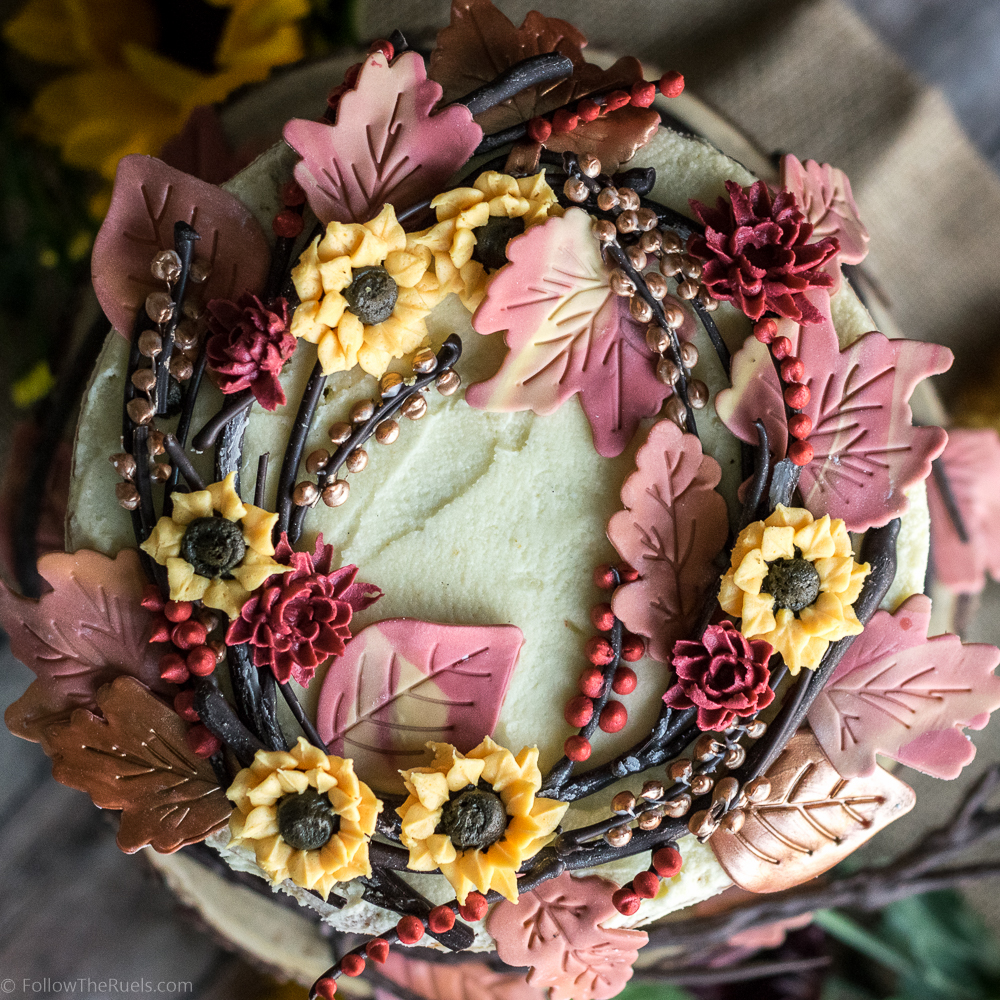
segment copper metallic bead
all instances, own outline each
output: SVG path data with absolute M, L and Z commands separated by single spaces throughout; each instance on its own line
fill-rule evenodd
M 147 330 L 140 333 L 138 344 L 140 354 L 146 357 L 152 358 L 158 356 L 162 350 L 162 339 L 156 331 L 152 330 Z
M 649 231 L 643 232 L 639 239 L 638 244 L 639 248 L 648 254 L 659 254 L 662 247 L 660 231 L 655 228 Z
M 385 445 L 389 445 L 396 441 L 399 436 L 400 427 L 397 421 L 393 419 L 389 419 L 379 424 L 376 429 L 375 434 L 376 441 L 380 444 Z
M 613 187 L 606 187 L 599 192 L 597 198 L 597 204 L 599 209 L 606 212 L 610 211 L 619 205 L 619 197 L 617 189 Z
M 633 793 L 629 791 L 623 791 L 618 793 L 613 797 L 611 805 L 612 810 L 617 813 L 631 813 L 636 805 L 636 799 Z
M 156 377 L 151 369 L 146 368 L 136 370 L 132 375 L 131 379 L 133 386 L 141 392 L 148 394 L 152 390 L 155 385 Z
M 324 449 L 316 449 L 307 456 L 305 464 L 306 469 L 310 474 L 315 474 L 323 470 L 326 466 L 330 458 L 329 452 Z
M 617 190 L 620 205 L 626 210 L 634 211 L 639 209 L 640 201 L 639 195 L 633 189 L 626 187 L 622 187 Z
M 662 822 L 664 814 L 662 808 L 658 807 L 641 813 L 638 819 L 638 825 L 640 829 L 645 830 L 656 829 Z
M 164 483 L 169 479 L 172 474 L 172 467 L 169 463 L 158 462 L 153 465 L 151 471 L 151 477 L 155 482 Z
M 174 342 L 177 347 L 184 350 L 194 347 L 197 343 L 199 338 L 196 330 L 193 324 L 188 321 L 182 321 L 178 326 L 174 334 Z
M 763 736 L 767 729 L 767 724 L 759 720 L 755 720 L 746 726 L 746 732 L 749 738 L 756 740 Z
M 668 292 L 668 284 L 666 279 L 656 271 L 653 271 L 644 276 L 646 282 L 647 288 L 652 296 L 659 301 L 664 299 Z
M 394 398 L 400 392 L 403 387 L 403 378 L 398 372 L 387 372 L 382 375 L 379 383 L 380 389 L 380 395 L 383 400 Z
M 745 749 L 740 744 L 735 744 L 727 750 L 723 762 L 726 767 L 730 769 L 738 768 L 745 761 L 746 755 Z
M 594 221 L 592 225 L 592 231 L 596 239 L 604 243 L 611 242 L 616 239 L 617 231 L 614 223 L 608 220 L 599 220 Z
M 653 317 L 653 307 L 646 301 L 637 294 L 630 299 L 630 313 L 635 320 L 640 323 L 649 323 Z
M 197 284 L 204 283 L 210 276 L 212 272 L 212 268 L 210 263 L 206 261 L 197 259 L 192 262 L 189 272 L 189 277 L 191 281 Z
M 322 492 L 322 499 L 325 505 L 329 507 L 338 507 L 344 504 L 349 497 L 350 489 L 349 483 L 346 480 L 338 479 L 327 485 Z
M 685 253 L 680 260 L 682 271 L 687 278 L 697 281 L 700 279 L 703 271 L 703 265 L 701 261 Z
M 449 370 L 443 372 L 437 376 L 435 383 L 436 389 L 441 395 L 448 396 L 453 395 L 459 388 L 461 384 L 461 379 L 458 373 L 453 370 Z
M 637 246 L 633 245 L 626 248 L 625 251 L 626 256 L 634 269 L 641 272 L 647 265 L 647 261 L 646 254 Z
M 695 345 L 690 342 L 682 342 L 680 346 L 680 354 L 682 362 L 687 369 L 693 368 L 698 363 L 699 357 L 699 353 Z
M 150 456 L 157 456 L 165 453 L 165 436 L 163 432 L 155 430 L 150 430 L 147 439 L 147 446 Z
M 694 281 L 689 279 L 685 279 L 678 284 L 677 291 L 678 297 L 684 300 L 689 300 L 695 297 L 699 289 L 699 285 Z
M 116 484 L 115 489 L 116 498 L 121 507 L 127 510 L 136 510 L 140 504 L 140 499 L 138 491 L 134 485 L 126 482 Z
M 678 253 L 683 249 L 684 243 L 680 236 L 674 231 L 668 229 L 662 231 L 662 243 L 664 251 L 670 253 Z
M 563 186 L 563 192 L 568 199 L 573 202 L 580 203 L 586 201 L 589 195 L 589 189 L 582 179 L 575 177 L 569 177 L 565 182 Z
M 579 158 L 578 164 L 581 171 L 584 175 L 590 178 L 595 178 L 601 173 L 602 165 L 598 157 L 591 153 L 588 153 Z
M 335 445 L 340 445 L 347 441 L 351 436 L 353 429 L 349 423 L 343 422 L 338 422 L 331 425 L 328 431 L 328 435 L 331 441 Z
M 221 664 L 226 658 L 227 653 L 225 643 L 221 640 L 215 639 L 213 640 L 209 640 L 207 644 L 215 655 L 216 661 L 217 664 Z
M 203 313 L 202 305 L 192 296 L 186 297 L 182 307 L 182 316 L 192 321 L 196 321 L 200 319 Z
M 680 377 L 680 368 L 669 358 L 661 357 L 657 364 L 656 370 L 657 378 L 665 385 L 675 386 Z
M 413 371 L 419 374 L 427 374 L 434 371 L 438 364 L 436 356 L 431 348 L 427 347 L 419 349 L 413 356 L 412 361 Z
M 152 420 L 155 412 L 155 409 L 149 400 L 139 397 L 128 402 L 126 409 L 128 415 L 133 422 L 141 426 L 149 424 Z
M 649 349 L 655 354 L 661 354 L 669 348 L 670 344 L 670 338 L 668 333 L 661 326 L 653 324 L 649 326 L 646 332 L 646 342 Z
M 663 783 L 656 780 L 645 781 L 642 787 L 641 793 L 641 797 L 647 800 L 654 801 L 662 799 L 665 791 Z
M 626 846 L 630 841 L 632 837 L 632 831 L 630 827 L 623 825 L 612 829 L 605 833 L 604 838 L 608 844 L 614 848 L 620 848 Z
M 711 313 L 716 312 L 720 304 L 716 298 L 712 297 L 711 293 L 703 286 L 701 285 L 697 298 L 706 312 Z
M 692 408 L 696 410 L 702 409 L 707 405 L 709 398 L 709 391 L 706 384 L 702 380 L 694 379 L 689 382 L 688 387 L 688 400 Z
M 174 313 L 175 306 L 169 294 L 162 291 L 157 291 L 149 294 L 145 301 L 145 309 L 148 316 L 154 323 L 161 324 L 165 323 L 171 319 Z
M 752 803 L 759 803 L 765 801 L 769 796 L 771 792 L 771 785 L 769 779 L 763 776 L 760 776 L 746 783 L 744 790 L 747 796 L 748 801 Z
M 190 360 L 182 354 L 178 354 L 171 358 L 169 367 L 170 373 L 178 382 L 183 382 L 187 381 L 192 377 L 194 369 Z
M 351 423 L 356 425 L 365 423 L 374 415 L 375 409 L 374 403 L 370 400 L 361 400 L 353 405 L 350 411 L 350 419 Z
M 203 607 L 196 612 L 195 617 L 197 621 L 204 625 L 208 632 L 212 632 L 220 624 L 221 618 L 219 614 L 211 609 Z
M 625 210 L 616 218 L 616 227 L 619 233 L 627 234 L 638 230 L 638 222 L 637 213 L 633 210 Z
M 319 498 L 320 492 L 318 487 L 314 482 L 308 481 L 303 481 L 296 485 L 292 493 L 292 500 L 295 505 L 300 507 L 313 506 Z
M 609 282 L 612 292 L 619 297 L 624 297 L 631 296 L 635 291 L 635 285 L 631 278 L 621 268 L 615 268 L 610 273 L 609 278 Z
M 710 812 L 706 810 L 701 810 L 693 815 L 690 820 L 688 826 L 690 832 L 698 839 L 703 842 L 713 835 L 718 828 L 719 822 L 711 816 Z
M 680 759 L 673 762 L 667 766 L 666 771 L 667 775 L 671 780 L 679 782 L 688 782 L 692 776 L 693 770 L 693 766 L 691 761 L 686 759 Z
M 709 760 L 725 751 L 725 745 L 709 733 L 703 733 L 696 741 L 694 747 L 694 756 L 696 760 L 704 762 Z
M 723 816 L 720 821 L 721 828 L 730 833 L 735 834 L 739 833 L 746 821 L 746 813 L 741 809 L 734 809 Z
M 713 792 L 713 803 L 722 803 L 727 807 L 734 801 L 739 791 L 740 787 L 739 783 L 736 778 L 729 776 L 720 779 Z
M 684 309 L 677 300 L 673 299 L 664 300 L 662 307 L 668 328 L 675 330 L 680 329 L 683 325 L 686 315 Z
M 159 251 L 154 257 L 151 263 L 151 272 L 154 279 L 172 284 L 181 276 L 181 260 L 177 252 L 171 249 Z
M 659 268 L 661 273 L 667 277 L 674 277 L 680 273 L 680 267 L 679 258 L 673 254 L 666 254 L 659 260 Z
M 664 803 L 662 807 L 666 815 L 675 819 L 682 817 L 690 810 L 692 803 L 692 796 L 686 793 L 682 794 Z
M 700 796 L 708 793 L 712 789 L 714 782 L 713 778 L 706 774 L 697 774 L 692 777 L 690 785 L 692 794 L 696 796 Z
M 637 214 L 639 229 L 643 232 L 649 232 L 654 230 L 658 223 L 658 217 L 655 211 L 644 207 L 637 208 Z
M 346 458 L 345 464 L 349 472 L 354 473 L 359 473 L 365 469 L 368 463 L 368 454 L 363 448 L 356 448 Z
M 418 420 L 426 414 L 427 410 L 427 402 L 425 397 L 418 392 L 410 396 L 403 404 L 401 408 L 401 413 L 410 420 Z
M 134 457 L 131 454 L 124 452 L 111 455 L 109 459 L 118 475 L 127 480 L 133 479 L 137 468 Z
M 683 401 L 676 395 L 668 399 L 664 408 L 664 416 L 672 421 L 683 431 L 687 429 L 687 413 Z

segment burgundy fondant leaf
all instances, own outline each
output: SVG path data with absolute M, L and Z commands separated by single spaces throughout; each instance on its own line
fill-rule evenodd
M 920 593 L 907 599 L 894 614 L 878 611 L 849 649 L 809 711 L 808 722 L 830 760 L 842 777 L 866 776 L 875 772 L 877 752 L 937 777 L 954 779 L 975 754 L 975 748 L 962 732 L 963 727 L 983 729 L 992 711 L 1000 707 L 1000 679 L 992 674 L 1000 659 L 1000 649 L 985 644 L 963 644 L 955 634 L 927 638 L 931 609 L 930 599 Z
M 10 731 L 25 739 L 43 743 L 46 725 L 68 719 L 75 708 L 97 709 L 97 691 L 120 675 L 131 675 L 166 696 L 177 690 L 159 679 L 158 661 L 163 646 L 147 643 L 152 630 L 152 615 L 139 605 L 145 580 L 136 550 L 122 550 L 114 560 L 94 551 L 48 553 L 39 560 L 39 572 L 53 589 L 38 601 L 19 596 L 0 582 L 0 624 L 9 633 L 12 652 L 38 676 L 22 697 L 8 708 L 4 718 Z
M 660 124 L 659 114 L 651 108 L 641 108 L 628 105 L 589 122 L 582 122 L 570 132 L 552 135 L 545 143 L 546 148 L 555 152 L 573 151 L 579 155 L 592 154 L 599 159 L 605 172 L 612 173 L 634 156 L 638 149 L 646 145 L 655 134 Z
M 546 1000 L 545 992 L 526 984 L 523 974 L 498 972 L 483 962 L 465 962 L 458 964 L 424 961 L 408 957 L 393 949 L 379 971 L 389 979 L 409 991 L 430 1000 Z M 392 992 L 376 990 L 376 997 L 381 992 L 384 997 L 393 997 Z
M 432 740 L 448 742 L 467 752 L 493 732 L 523 640 L 521 630 L 513 626 L 465 626 L 443 625 L 409 619 L 390 619 L 365 628 L 348 643 L 344 654 L 331 668 L 324 679 L 317 710 L 317 730 L 332 752 L 351 757 L 360 773 L 394 775 L 397 769 L 414 766 L 425 753 L 425 744 Z
M 283 137 L 304 159 L 295 167 L 295 176 L 305 192 L 311 209 L 322 222 L 365 222 L 377 215 L 384 203 L 392 203 L 398 211 L 438 192 L 450 176 L 468 160 L 483 134 L 465 106 L 453 106 L 431 115 L 441 95 L 440 85 L 426 78 L 424 62 L 420 54 L 410 51 L 397 56 L 390 67 L 381 53 L 366 57 L 355 87 L 340 98 L 336 125 L 293 119 L 286 124 Z
M 949 431 L 948 442 L 939 459 L 961 516 L 968 540 L 963 542 L 946 507 L 936 477 L 932 475 L 927 481 L 931 534 L 931 554 L 936 578 L 955 593 L 979 593 L 985 585 L 987 573 L 995 579 L 1000 579 L 1000 534 L 996 529 L 1000 521 L 1000 439 L 994 429 L 955 429 Z
M 645 327 L 632 318 L 622 298 L 613 294 L 597 242 L 591 236 L 589 214 L 573 207 L 563 216 L 534 227 L 508 245 L 509 264 L 498 271 L 488 285 L 487 294 L 472 322 L 481 334 L 505 329 L 509 350 L 496 376 L 469 388 L 465 400 L 477 408 L 501 413 L 530 409 L 541 415 L 552 413 L 578 391 L 593 432 L 595 448 L 604 457 L 618 456 L 631 440 L 641 419 L 656 414 L 671 390 L 656 378 L 654 362 L 645 342 Z
M 649 938 L 645 932 L 628 929 L 605 929 L 599 924 L 617 913 L 611 898 L 617 886 L 597 876 L 575 879 L 567 872 L 520 896 L 518 904 L 503 901 L 495 907 L 488 918 L 487 928 L 495 940 L 498 957 L 511 966 L 531 966 L 526 980 L 530 986 L 549 987 L 551 1000 L 608 1000 L 620 993 L 632 976 L 632 965 Z
M 616 513 L 609 521 L 608 537 L 622 558 L 639 572 L 639 579 L 616 589 L 612 609 L 630 631 L 649 637 L 649 655 L 661 662 L 669 662 L 674 641 L 688 635 L 701 608 L 708 588 L 717 580 L 711 562 L 727 541 L 728 523 L 725 500 L 715 490 L 722 473 L 716 460 L 702 454 L 700 442 L 695 436 L 682 433 L 671 421 L 656 422 L 636 455 L 637 471 L 627 478 L 620 493 L 626 510 Z
M 114 328 L 130 338 L 136 317 L 149 293 L 166 287 L 152 277 L 150 266 L 156 252 L 174 247 L 174 224 L 180 220 L 189 224 L 200 234 L 194 258 L 211 269 L 206 282 L 189 288 L 203 303 L 211 299 L 236 299 L 244 293 L 256 293 L 262 290 L 271 258 L 267 239 L 253 214 L 232 194 L 147 156 L 129 155 L 119 161 L 110 208 L 93 247 L 92 280 L 101 306 Z
M 148 844 L 161 853 L 171 853 L 188 844 L 197 843 L 227 824 L 231 808 L 209 762 L 194 755 L 186 744 L 187 724 L 133 677 L 121 677 L 98 692 L 97 705 L 103 719 L 83 708 L 73 712 L 70 721 L 47 727 L 45 746 L 53 761 L 53 777 L 63 784 L 86 792 L 100 808 L 122 810 L 117 842 L 121 850 L 131 854 Z

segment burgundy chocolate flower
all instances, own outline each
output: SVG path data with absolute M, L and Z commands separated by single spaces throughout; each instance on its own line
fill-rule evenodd
M 350 565 L 331 571 L 333 545 L 323 545 L 322 534 L 318 537 L 314 554 L 292 551 L 284 533 L 275 551 L 276 562 L 296 567 L 293 572 L 270 577 L 242 608 L 241 616 L 233 621 L 227 633 L 226 642 L 230 644 L 252 643 L 255 666 L 270 668 L 282 684 L 293 678 L 304 687 L 309 684 L 318 666 L 329 658 L 342 655 L 351 636 L 349 628 L 353 613 L 369 606 L 383 594 L 375 585 L 356 582 L 357 566 Z
M 738 716 L 747 717 L 769 705 L 775 696 L 768 684 L 770 676 L 767 664 L 774 648 L 764 640 L 747 640 L 733 623 L 725 621 L 707 628 L 701 641 L 678 640 L 673 647 L 672 664 L 678 681 L 663 695 L 663 700 L 670 708 L 685 709 L 698 707 L 697 724 L 700 729 L 722 731 L 732 725 Z
M 731 202 L 719 197 L 715 210 L 695 200 L 689 201 L 694 213 L 706 226 L 705 237 L 693 236 L 689 241 L 689 253 L 705 261 L 702 280 L 713 297 L 731 302 L 755 321 L 768 310 L 803 324 L 821 322 L 822 315 L 803 294 L 807 289 L 833 286 L 833 277 L 821 269 L 839 250 L 838 240 L 833 236 L 809 243 L 814 229 L 799 209 L 793 195 L 787 190 L 780 190 L 773 200 L 766 184 L 759 180 L 746 190 L 734 182 L 726 181 Z
M 255 296 L 244 294 L 236 303 L 222 299 L 211 300 L 207 305 L 210 334 L 206 343 L 207 364 L 214 376 L 214 380 L 223 393 L 234 393 L 249 388 L 263 408 L 270 410 L 286 403 L 286 397 L 277 376 L 295 349 L 296 340 L 288 331 L 288 304 L 283 298 L 276 299 L 271 307 L 266 306 Z

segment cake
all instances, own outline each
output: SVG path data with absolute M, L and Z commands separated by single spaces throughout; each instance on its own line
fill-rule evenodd
M 2 588 L 0 621 L 38 679 L 5 716 L 12 732 L 43 744 L 56 778 L 120 813 L 119 846 L 168 854 L 202 843 L 232 871 L 252 874 L 337 932 L 366 935 L 315 979 L 314 997 L 407 947 L 491 953 L 558 997 L 605 1000 L 625 986 L 649 924 L 731 887 L 775 892 L 820 875 L 913 805 L 915 795 L 875 755 L 953 778 L 975 753 L 962 728 L 980 728 L 1000 701 L 996 649 L 929 633 L 927 478 L 948 437 L 917 408 L 920 382 L 951 364 L 947 348 L 882 336 L 843 270 L 863 261 L 869 239 L 842 171 L 788 155 L 763 179 L 704 140 L 662 124 L 684 81 L 669 71 L 651 83 L 636 59 L 590 65 L 573 26 L 535 14 L 484 42 L 471 20 L 503 18 L 486 0 L 459 0 L 427 61 L 399 35 L 376 42 L 330 94 L 324 120 L 290 119 L 280 142 L 220 188 L 140 155 L 123 158 L 93 260 L 94 286 L 112 329 L 90 380 L 75 437 L 64 552 L 42 556 L 38 570 L 53 589 L 36 601 Z M 573 931 L 544 919 L 563 905 L 575 913 Z

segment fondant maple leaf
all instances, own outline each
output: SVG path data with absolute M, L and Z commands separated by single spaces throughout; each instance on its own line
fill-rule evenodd
M 39 572 L 53 589 L 37 601 L 20 596 L 0 582 L 0 624 L 9 634 L 13 654 L 33 670 L 38 678 L 5 713 L 6 726 L 17 736 L 43 744 L 47 725 L 67 719 L 75 708 L 97 709 L 97 690 L 121 675 L 132 675 L 157 692 L 170 696 L 177 689 L 159 679 L 158 661 L 163 646 L 147 643 L 152 630 L 152 614 L 139 606 L 145 580 L 136 550 L 126 549 L 113 560 L 97 552 L 81 550 L 73 554 L 51 552 L 39 559 Z
M 931 549 L 935 577 L 952 591 L 958 593 L 979 593 L 985 585 L 987 573 L 995 579 L 1000 579 L 1000 535 L 995 528 L 1000 521 L 1000 438 L 995 430 L 954 429 L 950 431 L 947 445 L 939 458 L 967 534 L 967 541 L 962 540 L 947 508 L 935 475 L 927 479 L 928 504 L 930 509 Z
M 545 147 L 554 152 L 573 152 L 582 157 L 588 153 L 600 159 L 604 173 L 613 173 L 623 164 L 632 159 L 636 152 L 650 141 L 660 125 L 659 113 L 652 109 L 627 105 L 588 122 L 581 121 L 573 131 L 552 135 L 545 142 Z
M 611 517 L 607 535 L 622 558 L 639 572 L 639 579 L 616 589 L 612 609 L 630 631 L 649 637 L 649 655 L 661 662 L 669 662 L 674 641 L 687 636 L 703 604 L 706 592 L 717 578 L 711 563 L 725 543 L 729 532 L 725 499 L 715 489 L 722 475 L 717 461 L 703 454 L 697 437 L 683 433 L 669 420 L 656 422 L 636 455 L 637 471 L 627 478 L 620 493 L 626 509 Z
M 405 956 L 396 951 L 391 951 L 380 970 L 386 977 L 413 994 L 432 1000 L 547 1000 L 544 991 L 530 987 L 521 974 L 497 972 L 484 962 L 465 962 L 458 964 L 423 961 Z M 376 997 L 395 997 L 389 990 L 376 990 Z
M 829 294 L 815 289 L 807 295 L 823 316 L 822 322 L 803 328 L 790 319 L 778 321 L 779 334 L 791 339 L 793 353 L 802 359 L 811 400 L 802 410 L 814 424 L 808 439 L 815 451 L 813 460 L 801 470 L 800 487 L 805 505 L 816 515 L 828 514 L 843 519 L 852 532 L 886 524 L 909 508 L 905 492 L 930 474 L 932 460 L 941 453 L 948 436 L 938 427 L 913 427 L 909 399 L 918 381 L 949 369 L 953 358 L 949 349 L 935 344 L 888 338 L 877 332 L 869 332 L 841 351 L 830 316 Z M 763 345 L 750 338 L 732 360 L 731 388 L 716 395 L 716 412 L 731 431 L 746 443 L 757 444 L 756 419 L 763 419 L 775 457 L 784 457 L 788 437 L 778 377 Z
M 573 207 L 560 218 L 552 218 L 509 243 L 508 262 L 490 281 L 485 299 L 473 317 L 473 328 L 484 334 L 506 329 L 508 352 L 495 377 L 469 387 L 465 400 L 474 407 L 499 413 L 531 409 L 540 416 L 554 412 L 577 392 L 593 431 L 595 449 L 604 457 L 618 456 L 629 443 L 642 418 L 654 415 L 672 390 L 657 379 L 654 362 L 645 341 L 645 326 L 632 319 L 624 299 L 612 293 L 597 241 L 591 236 L 589 214 Z
M 514 626 L 448 626 L 410 619 L 389 619 L 361 630 L 347 645 L 344 653 L 327 672 L 320 693 L 316 717 L 317 730 L 332 752 L 353 758 L 360 773 L 394 775 L 399 768 L 412 767 L 425 755 L 428 740 L 445 741 L 467 752 L 493 732 L 523 641 L 523 633 Z
M 1000 680 L 992 672 L 1000 661 L 1000 649 L 985 644 L 963 644 L 955 634 L 927 638 L 931 609 L 930 599 L 920 593 L 906 600 L 895 613 L 877 612 L 847 652 L 808 713 L 808 721 L 832 763 L 843 777 L 863 776 L 875 772 L 877 752 L 939 778 L 953 778 L 974 758 L 975 748 L 962 732 L 963 727 L 983 729 L 991 712 L 1000 707 Z
M 440 85 L 427 79 L 423 57 L 412 51 L 399 55 L 390 66 L 380 52 L 366 57 L 355 87 L 340 98 L 336 125 L 293 118 L 284 126 L 284 139 L 304 158 L 295 168 L 295 177 L 304 190 L 310 206 L 321 222 L 367 222 L 377 214 L 384 203 L 392 203 L 398 212 L 439 191 L 450 176 L 467 161 L 482 138 L 482 131 L 464 106 L 452 106 L 432 115 L 431 111 L 442 95 Z
M 97 706 L 104 718 L 82 708 L 73 712 L 69 722 L 47 726 L 45 745 L 53 761 L 53 776 L 60 783 L 87 792 L 99 808 L 123 810 L 117 840 L 120 849 L 130 854 L 148 845 L 161 853 L 171 853 L 184 846 L 204 839 L 227 823 L 232 810 L 209 762 L 194 755 L 186 745 L 186 723 L 133 677 L 120 677 L 97 694 Z
M 633 974 L 632 965 L 648 939 L 645 932 L 628 929 L 605 929 L 599 923 L 617 914 L 611 898 L 617 886 L 595 875 L 579 879 L 565 873 L 520 896 L 517 905 L 504 900 L 492 910 L 486 927 L 495 939 L 498 957 L 511 966 L 531 966 L 526 980 L 530 986 L 549 987 L 551 1000 L 607 1000 L 619 994 Z

